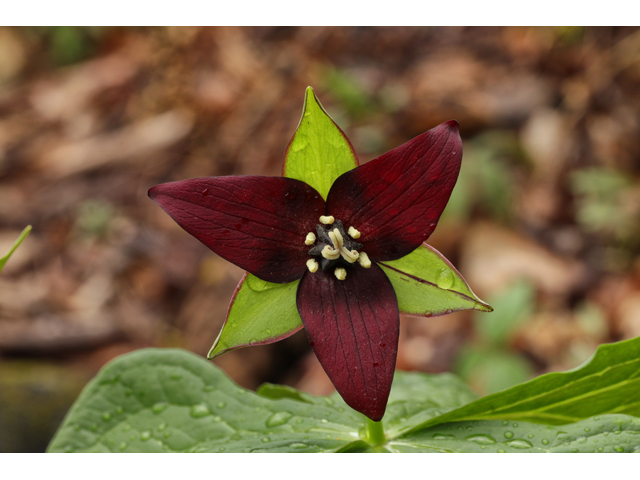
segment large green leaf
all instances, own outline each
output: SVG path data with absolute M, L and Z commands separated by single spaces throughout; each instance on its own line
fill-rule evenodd
M 433 418 L 415 428 L 421 429 L 440 423 L 456 421 L 498 419 L 505 420 L 521 420 L 538 423 L 561 425 L 579 421 L 589 417 L 611 413 L 617 413 L 640 416 L 640 337 L 616 343 L 601 345 L 591 359 L 579 368 L 566 372 L 545 374 L 530 381 L 482 398 L 437 418 Z
M 357 166 L 358 162 L 352 146 L 344 134 L 326 112 L 318 100 L 312 88 L 308 87 L 306 91 L 302 117 L 295 133 L 286 151 L 283 167 L 283 176 L 297 179 L 305 182 L 316 189 L 325 199 L 334 181 L 341 175 Z
M 473 293 L 464 279 L 448 260 L 434 248 L 424 243 L 410 254 L 398 260 L 384 262 L 380 264 L 395 289 L 398 300 L 400 311 L 405 314 L 428 317 L 450 313 L 456 311 L 472 309 L 489 312 L 493 310 L 491 306 L 482 301 Z
M 299 281 L 286 284 L 278 284 L 267 282 L 247 273 L 240 282 L 231 301 L 227 317 L 222 329 L 210 351 L 208 357 L 213 358 L 227 351 L 245 346 L 267 344 L 278 341 L 291 335 L 302 328 L 302 323 L 296 307 L 296 292 Z
M 527 422 L 491 421 L 473 421 L 448 423 L 421 430 L 405 437 L 391 439 L 387 444 L 379 447 L 366 446 L 358 451 L 423 452 L 465 452 L 508 453 L 583 452 L 595 453 L 636 452 L 640 451 L 640 419 L 625 415 L 604 415 L 564 426 L 541 425 Z
M 196 355 L 180 350 L 146 349 L 123 356 L 110 363 L 87 386 L 71 409 L 49 447 L 50 452 L 78 451 L 213 452 L 424 451 L 503 451 L 507 452 L 582 451 L 638 451 L 640 447 L 640 420 L 628 415 L 601 415 L 566 426 L 551 426 L 507 419 L 448 422 L 447 417 L 468 401 L 472 405 L 482 402 L 455 376 L 396 372 L 384 423 L 388 441 L 380 447 L 365 442 L 367 419 L 347 406 L 337 394 L 327 397 L 314 397 L 291 388 L 266 384 L 257 394 L 238 387 L 218 368 Z
M 30 224 L 29 226 L 25 227 L 17 239 L 9 250 L 4 256 L 0 257 L 0 273 L 5 265 L 7 261 L 14 252 L 22 242 L 28 235 L 32 228 Z

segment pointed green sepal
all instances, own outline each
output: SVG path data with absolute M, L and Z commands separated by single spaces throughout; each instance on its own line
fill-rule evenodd
M 227 317 L 221 331 L 208 354 L 209 360 L 231 350 L 248 346 L 270 344 L 288 337 L 302 328 L 302 323 L 298 313 L 295 300 L 298 281 L 286 284 L 278 284 L 267 282 L 247 273 L 239 283 L 230 304 Z
M 358 162 L 353 147 L 342 131 L 325 111 L 315 95 L 312 88 L 308 87 L 306 91 L 302 117 L 295 133 L 287 148 L 283 165 L 283 176 L 300 180 L 313 187 L 326 199 L 333 182 L 342 174 L 358 166 Z
M 437 316 L 457 311 L 473 309 L 488 312 L 492 312 L 493 308 L 478 298 L 472 291 L 464 279 L 448 260 L 434 248 L 424 243 L 414 251 L 401 259 L 379 263 L 389 278 L 396 292 L 401 313 L 416 316 Z

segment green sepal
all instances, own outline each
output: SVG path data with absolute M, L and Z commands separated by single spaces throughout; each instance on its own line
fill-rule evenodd
M 25 227 L 17 239 L 9 250 L 4 256 L 0 257 L 0 272 L 1 272 L 7 261 L 14 252 L 18 247 L 30 233 L 32 229 L 31 224 L 30 226 Z
M 401 313 L 416 316 L 437 316 L 457 311 L 474 309 L 486 312 L 492 312 L 493 308 L 478 298 L 472 291 L 462 276 L 445 257 L 432 247 L 425 243 L 401 259 L 379 263 L 390 280 L 396 293 Z
M 247 272 L 239 283 L 233 295 L 223 327 L 208 354 L 210 360 L 230 350 L 248 346 L 270 344 L 288 337 L 302 328 L 302 322 L 297 310 L 296 301 L 296 293 L 299 280 L 286 284 L 278 284 L 264 281 Z
M 331 186 L 340 175 L 358 166 L 358 162 L 353 147 L 342 131 L 326 112 L 318 100 L 312 88 L 307 86 L 302 117 L 295 133 L 287 148 L 283 164 L 283 176 L 300 180 L 313 187 L 326 199 Z

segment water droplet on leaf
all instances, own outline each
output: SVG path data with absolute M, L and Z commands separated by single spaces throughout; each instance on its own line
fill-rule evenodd
M 512 440 L 508 442 L 506 442 L 507 445 L 513 448 L 520 449 L 524 449 L 533 447 L 531 443 L 525 440 L 519 439 L 515 439 L 517 440 Z
M 226 405 L 227 404 L 223 401 L 221 401 L 216 405 L 218 409 L 221 409 L 225 407 Z
M 289 419 L 294 415 L 289 412 L 283 411 L 281 412 L 277 412 L 271 415 L 266 421 L 266 427 L 270 428 L 282 425 L 288 422 Z
M 198 404 L 191 407 L 190 412 L 191 417 L 195 418 L 199 418 L 207 416 L 211 414 L 211 412 L 206 404 Z
M 159 402 L 161 403 L 157 403 L 152 406 L 152 412 L 155 414 L 159 414 L 163 412 L 168 406 L 168 404 L 164 402 Z
M 109 412 L 104 412 L 102 415 L 103 422 L 104 421 L 109 421 L 112 417 L 111 413 Z
M 267 443 L 271 441 L 270 437 L 262 437 L 261 441 L 264 443 Z
M 513 432 L 509 431 L 508 431 L 504 432 L 504 434 L 505 438 L 509 439 L 513 438 L 514 435 Z
M 140 436 L 141 441 L 146 441 L 150 439 L 151 435 L 152 434 L 148 431 L 143 431 Z
M 439 271 L 436 277 L 436 283 L 439 288 L 444 289 L 449 289 L 453 286 L 455 279 L 453 273 L 449 270 L 444 268 Z
M 493 444 L 497 443 L 495 439 L 489 435 L 479 434 L 475 435 L 473 435 L 466 437 L 466 440 L 469 441 L 483 445 Z
M 549 440 L 545 438 L 544 437 L 541 441 L 541 442 L 543 445 L 547 445 L 549 444 Z

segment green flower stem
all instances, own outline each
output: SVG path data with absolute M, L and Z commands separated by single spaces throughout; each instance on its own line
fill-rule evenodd
M 365 435 L 365 439 L 369 444 L 373 446 L 377 446 L 385 444 L 387 440 L 385 436 L 383 427 L 382 422 L 375 422 L 367 418 L 367 427 Z

